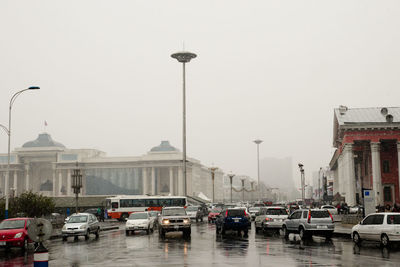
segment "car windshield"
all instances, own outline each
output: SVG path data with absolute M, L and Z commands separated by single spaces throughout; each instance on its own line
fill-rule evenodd
M 25 224 L 25 220 L 6 220 L 1 223 L 0 224 L 0 230 L 9 229 L 20 229 L 24 228 Z
M 149 218 L 148 217 L 148 214 L 146 213 L 132 213 L 131 215 L 130 213 L 129 220 L 145 219 Z
M 284 209 L 267 209 L 267 213 L 265 214 L 270 215 L 288 215 L 286 210 Z
M 186 215 L 185 209 L 183 208 L 178 208 L 174 209 L 163 209 L 162 214 L 165 216 L 182 216 Z
M 88 216 L 84 215 L 80 215 L 82 216 L 71 216 L 69 220 L 68 219 L 68 223 L 82 223 L 87 222 Z
M 237 216 L 245 216 L 245 211 L 242 209 L 231 209 L 229 210 L 228 211 L 227 217 L 228 215 L 228 217 Z
M 219 213 L 222 211 L 219 209 L 213 209 L 209 212 L 212 213 Z
M 148 212 L 150 213 L 148 214 L 152 217 L 157 217 L 158 216 L 158 212 L 157 211 Z
M 196 207 L 190 206 L 186 208 L 186 211 L 197 211 L 198 209 L 198 207 Z
M 249 209 L 249 212 L 259 212 L 260 211 L 260 207 L 253 207 Z
M 326 218 L 330 217 L 328 211 L 326 210 L 320 210 L 316 211 L 311 211 L 311 217 L 314 218 Z

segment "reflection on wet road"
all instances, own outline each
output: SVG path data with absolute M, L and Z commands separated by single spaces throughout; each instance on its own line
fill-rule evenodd
M 381 249 L 377 244 L 367 243 L 360 247 L 354 245 L 350 240 L 342 239 L 334 239 L 330 241 L 316 237 L 305 242 L 299 240 L 298 236 L 291 235 L 288 241 L 278 236 L 255 235 L 254 229 L 249 232 L 249 237 L 245 238 L 231 232 L 225 236 L 216 235 L 214 225 L 205 223 L 199 223 L 192 226 L 192 239 L 183 239 L 180 233 L 168 233 L 165 239 L 160 239 L 157 232 L 153 234 L 138 233 L 126 237 L 123 224 L 119 230 L 102 233 L 99 239 L 91 238 L 87 242 L 81 237 L 77 242 L 72 239 L 65 242 L 55 240 L 48 243 L 50 254 L 50 266 L 189 266 L 327 266 L 372 266 L 397 266 L 400 261 L 400 249 L 395 247 L 391 249 Z M 15 249 L 10 251 L 0 250 L 0 266 L 23 266 L 24 264 L 32 266 L 33 258 L 33 250 L 25 253 Z

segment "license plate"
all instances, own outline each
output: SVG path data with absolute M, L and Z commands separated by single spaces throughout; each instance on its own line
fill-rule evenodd
M 317 229 L 326 229 L 329 228 L 325 225 L 317 225 Z
M 239 222 L 239 219 L 234 219 L 235 224 L 236 223 Z
M 4 241 L 0 241 L 0 245 L 3 246 L 7 245 L 6 244 L 6 242 Z
M 179 229 L 179 226 L 176 225 L 175 227 L 174 225 L 174 229 L 177 230 Z

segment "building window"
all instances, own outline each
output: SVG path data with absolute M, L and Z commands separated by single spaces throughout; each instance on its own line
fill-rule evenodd
M 389 161 L 387 160 L 383 160 L 383 173 L 389 173 L 390 171 Z
M 384 196 L 384 201 L 387 202 L 392 202 L 392 188 L 389 186 L 385 186 L 383 190 Z

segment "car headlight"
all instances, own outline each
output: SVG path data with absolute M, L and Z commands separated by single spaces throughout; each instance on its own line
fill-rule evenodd
M 169 224 L 170 223 L 169 219 L 163 219 L 162 222 L 162 224 Z
M 16 234 L 15 234 L 14 238 L 20 238 L 21 237 L 23 233 L 21 232 Z
M 184 223 L 186 224 L 190 223 L 190 220 L 188 219 L 184 219 L 183 222 Z
M 88 227 L 85 225 L 83 225 L 78 228 L 82 229 L 86 229 Z
M 67 228 L 65 224 L 62 229 L 62 230 L 66 230 Z

